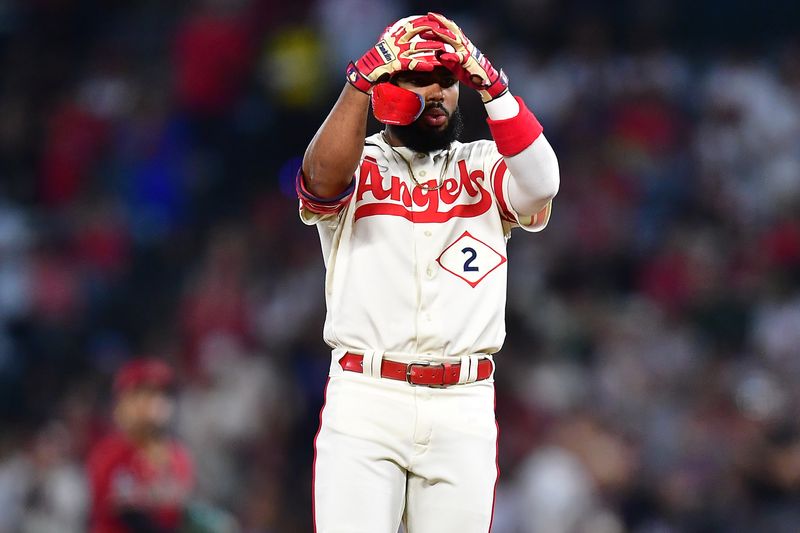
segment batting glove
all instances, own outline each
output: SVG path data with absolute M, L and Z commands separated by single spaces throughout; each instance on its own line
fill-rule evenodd
M 397 72 L 411 70 L 429 72 L 436 67 L 435 61 L 426 60 L 426 56 L 434 60 L 436 51 L 446 51 L 445 44 L 438 40 L 426 40 L 421 38 L 420 33 L 431 31 L 431 23 L 426 15 L 402 19 L 386 29 L 374 47 L 368 50 L 361 58 L 354 62 L 350 62 L 346 70 L 347 81 L 364 93 L 370 93 L 372 86 Z
M 429 12 L 427 17 L 434 25 L 431 30 L 437 39 L 452 46 L 455 51 L 451 52 L 444 50 L 436 52 L 436 56 L 440 63 L 451 71 L 463 84 L 476 90 L 480 93 L 483 102 L 488 102 L 505 93 L 508 89 L 508 78 L 501 69 L 499 73 L 476 46 L 472 44 L 460 28 L 451 20 L 437 13 Z

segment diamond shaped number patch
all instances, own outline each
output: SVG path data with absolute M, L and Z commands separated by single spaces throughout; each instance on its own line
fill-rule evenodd
M 472 236 L 469 232 L 465 231 L 458 239 L 447 247 L 438 258 L 437 261 L 442 268 L 460 278 L 472 287 L 476 286 L 490 273 L 506 262 L 506 258 L 484 242 Z

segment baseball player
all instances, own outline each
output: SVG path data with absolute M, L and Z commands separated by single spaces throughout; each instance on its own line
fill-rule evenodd
M 325 287 L 327 306 L 324 339 L 332 348 L 332 360 L 315 448 L 313 503 L 315 529 L 321 533 L 396 533 L 402 522 L 408 533 L 489 532 L 497 478 L 497 429 L 494 410 L 493 356 L 503 345 L 507 270 L 506 243 L 514 226 L 533 233 L 545 228 L 559 183 L 557 159 L 532 112 L 509 92 L 506 75 L 496 70 L 453 21 L 434 13 L 403 18 L 387 28 L 373 48 L 346 68 L 346 87 L 307 149 L 297 181 L 301 220 L 318 228 L 327 272 Z M 457 101 L 461 87 L 479 91 L 485 106 L 493 139 L 462 143 L 456 140 L 461 125 Z M 384 130 L 365 138 L 370 100 L 375 117 L 386 125 Z
M 93 533 L 164 533 L 177 531 L 183 524 L 183 516 L 194 484 L 192 460 L 186 447 L 168 435 L 166 428 L 171 416 L 172 402 L 167 392 L 173 381 L 173 370 L 163 362 L 155 359 L 138 359 L 122 367 L 115 377 L 114 385 L 115 403 L 114 414 L 117 430 L 100 441 L 91 450 L 87 466 L 92 495 L 92 505 L 89 530 Z

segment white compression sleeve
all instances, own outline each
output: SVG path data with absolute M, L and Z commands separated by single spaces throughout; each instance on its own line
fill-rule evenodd
M 531 216 L 539 212 L 558 192 L 560 182 L 558 160 L 551 146 L 543 134 L 528 147 L 518 154 L 504 158 L 511 175 L 509 179 L 508 188 L 509 199 L 514 210 L 519 214 Z

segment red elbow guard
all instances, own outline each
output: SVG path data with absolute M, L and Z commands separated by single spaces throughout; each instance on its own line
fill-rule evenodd
M 376 119 L 384 124 L 397 125 L 408 125 L 414 122 L 421 114 L 426 106 L 422 96 L 414 92 L 386 82 L 377 84 L 373 88 L 371 97 L 373 112 Z
M 519 105 L 520 111 L 515 117 L 499 120 L 486 119 L 499 152 L 504 156 L 513 156 L 519 153 L 532 144 L 542 132 L 543 128 L 534 115 L 525 105 L 524 101 L 519 97 L 515 97 Z

